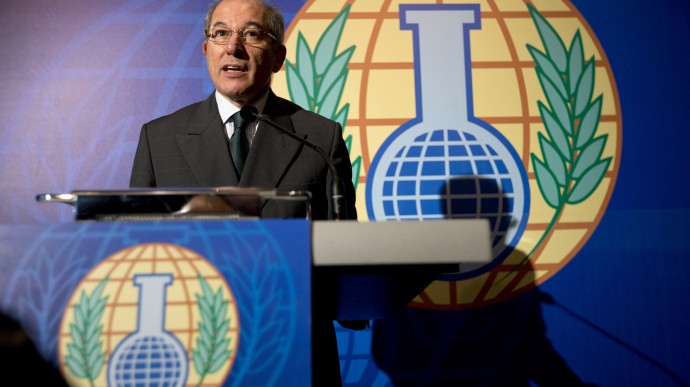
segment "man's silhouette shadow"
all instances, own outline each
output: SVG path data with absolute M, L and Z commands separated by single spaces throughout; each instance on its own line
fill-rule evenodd
M 531 381 L 541 386 L 577 386 L 584 385 L 553 347 L 546 335 L 546 329 L 541 310 L 541 303 L 550 298 L 537 288 L 528 283 L 524 288 L 530 290 L 512 298 L 485 306 L 456 310 L 431 310 L 408 307 L 391 319 L 376 321 L 373 326 L 372 354 L 378 366 L 387 373 L 395 386 L 529 386 Z M 516 270 L 525 275 L 521 281 L 533 283 L 535 276 L 529 260 L 525 260 Z M 445 184 L 465 183 L 477 177 L 468 177 L 451 180 Z M 495 184 L 492 179 L 484 179 L 481 184 Z M 448 206 L 451 201 L 446 198 L 440 206 Z M 455 210 L 443 207 L 448 213 L 455 214 Z M 492 226 L 501 219 L 493 218 L 490 222 Z M 441 197 L 447 196 L 444 185 Z M 516 260 L 523 261 L 524 255 Z M 475 267 L 469 270 L 483 270 Z M 495 186 L 495 192 L 501 192 Z M 495 240 L 494 244 L 503 242 Z

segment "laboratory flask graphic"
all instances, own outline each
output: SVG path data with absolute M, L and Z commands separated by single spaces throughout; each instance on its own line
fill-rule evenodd
M 387 138 L 376 154 L 370 167 L 366 197 L 368 217 L 377 221 L 423 221 L 443 219 L 484 218 L 489 220 L 493 247 L 493 260 L 490 264 L 475 266 L 464 265 L 460 273 L 449 275 L 455 279 L 470 278 L 497 265 L 510 254 L 522 235 L 526 226 L 530 200 L 526 170 L 519 156 L 508 140 L 490 124 L 474 116 L 469 31 L 480 28 L 480 9 L 478 5 L 437 4 L 433 5 L 400 5 L 400 28 L 413 31 L 416 101 L 416 117 L 401 126 Z
M 137 329 L 126 337 L 117 347 L 112 354 L 108 366 L 108 373 L 107 378 L 109 386 L 154 385 L 177 386 L 184 386 L 186 382 L 188 373 L 188 366 L 187 354 L 183 345 L 175 336 L 165 330 L 165 310 L 166 288 L 173 283 L 173 276 L 169 274 L 136 274 L 133 279 L 134 284 L 139 288 L 139 297 Z

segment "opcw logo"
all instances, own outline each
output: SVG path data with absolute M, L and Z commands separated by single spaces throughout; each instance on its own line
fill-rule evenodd
M 621 113 L 614 79 L 604 53 L 585 20 L 568 0 L 539 2 L 537 6 L 521 1 L 488 1 L 477 4 L 398 4 L 394 2 L 351 1 L 343 8 L 327 0 L 307 1 L 287 31 L 288 62 L 273 86 L 299 104 L 341 122 L 353 162 L 360 217 L 378 221 L 428 221 L 450 218 L 488 218 L 492 229 L 493 262 L 480 267 L 469 267 L 434 282 L 412 304 L 430 309 L 455 309 L 482 305 L 510 298 L 545 281 L 561 269 L 584 245 L 602 217 L 614 187 L 621 150 Z
M 239 336 L 239 318 L 233 294 L 224 279 L 206 259 L 187 249 L 175 245 L 158 243 L 140 245 L 125 249 L 107 258 L 88 275 L 75 290 L 64 312 L 59 341 L 59 355 L 61 371 L 70 385 L 101 386 L 161 385 L 176 386 L 210 384 L 221 385 L 231 369 L 237 351 Z

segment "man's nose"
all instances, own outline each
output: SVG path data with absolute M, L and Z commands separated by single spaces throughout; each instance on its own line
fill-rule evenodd
M 244 50 L 244 46 L 239 36 L 241 36 L 236 32 L 229 37 L 229 38 L 226 44 L 225 45 L 225 49 L 228 54 L 231 54 L 236 51 L 240 50 Z

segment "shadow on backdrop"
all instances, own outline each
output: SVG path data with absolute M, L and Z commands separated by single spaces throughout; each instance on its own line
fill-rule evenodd
M 553 347 L 546 335 L 546 326 L 542 316 L 541 303 L 551 298 L 529 283 L 525 288 L 533 288 L 518 296 L 487 306 L 455 310 L 431 310 L 409 307 L 392 319 L 376 321 L 373 326 L 372 355 L 378 366 L 387 373 L 395 386 L 530 386 L 530 382 L 542 386 L 557 386 L 561 387 L 585 385 Z M 442 205 L 449 217 L 467 217 L 445 206 L 449 201 L 446 192 L 446 185 L 476 179 L 467 177 L 450 180 L 441 190 Z M 520 270 L 528 270 L 524 281 L 535 281 L 533 270 L 528 259 Z M 500 192 L 491 179 L 481 182 L 485 185 L 488 180 L 494 185 L 495 192 Z M 494 246 L 502 242 L 494 238 Z

